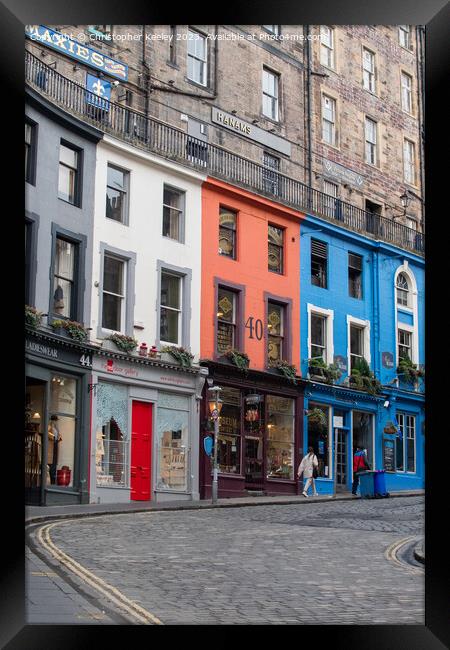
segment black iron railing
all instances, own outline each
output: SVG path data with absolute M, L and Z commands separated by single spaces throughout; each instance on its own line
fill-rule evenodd
M 116 103 L 99 99 L 85 88 L 61 75 L 26 50 L 25 60 L 26 64 L 25 80 L 28 85 L 54 103 L 104 132 L 114 134 L 138 147 L 200 170 L 210 175 L 251 190 L 303 212 L 323 217 L 353 231 L 409 249 L 420 254 L 424 254 L 424 236 L 415 230 L 391 220 L 369 212 L 310 187 L 295 179 L 217 146 L 194 138 L 181 130 Z

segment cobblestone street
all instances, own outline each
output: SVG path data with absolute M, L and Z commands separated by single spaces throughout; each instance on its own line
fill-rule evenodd
M 296 505 L 281 505 L 170 512 L 151 512 L 80 519 L 56 524 L 51 531 L 51 538 L 56 547 L 166 624 L 424 624 L 424 575 L 422 571 L 398 564 L 384 555 L 389 546 L 407 537 L 423 535 L 424 497 L 318 503 L 312 500 Z

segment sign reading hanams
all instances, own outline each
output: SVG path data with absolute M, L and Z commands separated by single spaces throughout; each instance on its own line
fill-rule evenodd
M 72 39 L 66 34 L 60 33 L 42 25 L 25 25 L 25 34 L 32 40 L 43 44 L 68 56 L 94 68 L 102 71 L 110 76 L 115 77 L 124 81 L 128 80 L 128 66 L 84 45 Z

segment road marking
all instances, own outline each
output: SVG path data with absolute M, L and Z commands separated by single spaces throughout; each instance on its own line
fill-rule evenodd
M 424 569 L 419 567 L 415 567 L 399 559 L 397 555 L 400 549 L 407 544 L 417 539 L 417 537 L 411 536 L 413 537 L 408 537 L 395 542 L 388 547 L 385 553 L 385 557 L 399 566 L 403 569 L 406 569 L 410 572 L 416 575 L 424 575 Z
M 50 530 L 54 527 L 66 523 L 70 523 L 67 521 L 61 521 L 46 525 L 37 530 L 37 537 L 40 544 L 59 562 L 85 582 L 112 601 L 121 609 L 125 611 L 141 623 L 146 624 L 150 624 L 163 625 L 162 621 L 142 607 L 129 599 L 116 588 L 110 585 L 78 563 L 58 548 L 51 539 L 50 534 Z

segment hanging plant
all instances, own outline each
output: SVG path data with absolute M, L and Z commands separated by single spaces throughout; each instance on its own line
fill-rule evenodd
M 134 337 L 132 337 L 118 333 L 114 333 L 106 338 L 114 343 L 118 349 L 125 353 L 129 353 L 136 349 L 138 342 Z
M 425 371 L 423 367 L 418 368 L 416 364 L 412 363 L 411 359 L 408 357 L 402 357 L 399 362 L 397 370 L 397 374 L 402 377 L 404 381 L 408 383 L 413 384 L 420 378 L 425 378 Z
M 276 369 L 294 384 L 298 383 L 297 382 L 296 377 L 296 369 L 295 365 L 290 364 L 284 360 L 280 360 L 275 363 L 272 367 Z
M 307 411 L 307 416 L 310 423 L 318 425 L 322 428 L 325 428 L 327 425 L 327 419 L 325 413 L 319 408 L 316 407 Z
M 166 346 L 161 349 L 161 352 L 165 352 L 171 355 L 175 359 L 184 367 L 191 367 L 194 356 L 190 351 L 182 347 L 170 346 Z
M 384 432 L 388 434 L 394 434 L 397 432 L 397 428 L 394 422 L 392 421 L 387 421 L 384 427 Z
M 33 307 L 25 305 L 25 323 L 26 325 L 35 329 L 41 325 L 42 318 L 44 314 Z
M 236 366 L 241 370 L 245 371 L 248 369 L 250 361 L 248 355 L 245 353 L 233 348 L 231 348 L 225 352 L 224 356 L 232 362 Z

